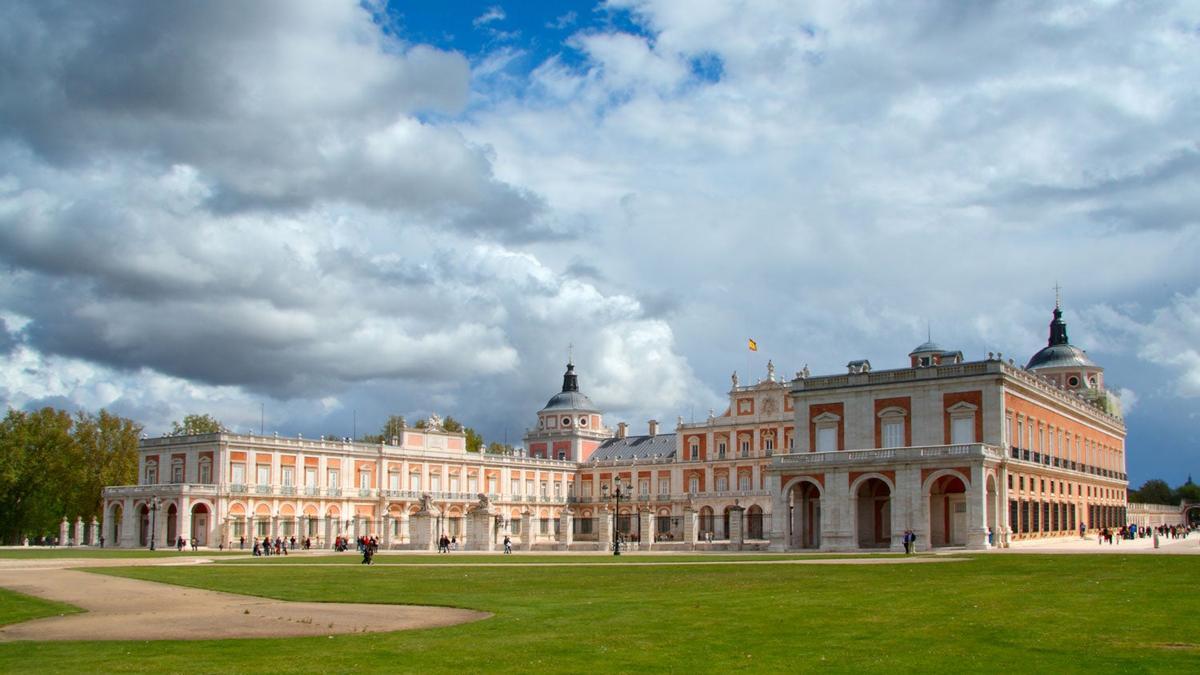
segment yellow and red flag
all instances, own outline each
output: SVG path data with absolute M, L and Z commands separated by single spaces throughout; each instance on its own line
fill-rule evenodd
M 757 342 L 753 339 L 748 339 L 748 347 L 750 351 L 758 351 Z

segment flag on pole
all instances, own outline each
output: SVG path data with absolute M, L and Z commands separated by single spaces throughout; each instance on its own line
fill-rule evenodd
M 748 347 L 750 351 L 758 351 L 757 342 L 753 339 L 748 339 Z

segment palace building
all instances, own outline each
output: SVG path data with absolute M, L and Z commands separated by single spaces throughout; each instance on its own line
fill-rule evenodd
M 906 368 L 873 371 L 868 360 L 851 360 L 845 373 L 813 377 L 806 368 L 789 381 L 778 377 L 772 364 L 763 380 L 742 384 L 734 373 L 725 410 L 696 423 L 679 420 L 668 434 L 652 419 L 645 435 L 631 435 L 625 422 L 609 429 L 602 412 L 581 390 L 573 363 L 568 363 L 561 388 L 538 413 L 520 455 L 470 453 L 461 434 L 444 431 L 436 417 L 381 444 L 226 433 L 144 439 L 139 448 L 139 485 L 105 488 L 105 537 L 120 546 L 135 547 L 195 538 L 200 546 L 236 547 L 257 537 L 310 538 L 315 546 L 329 546 L 335 536 L 375 535 L 385 548 L 430 550 L 443 532 L 469 550 L 495 550 L 506 535 L 521 549 L 602 549 L 616 533 L 628 546 L 642 549 L 901 550 L 904 531 L 916 532 L 918 549 L 957 547 L 983 549 L 1123 524 L 1126 516 L 1125 432 L 1118 399 L 1105 389 L 1103 370 L 1069 342 L 1061 308 L 1055 306 L 1047 345 L 1022 366 L 995 353 L 975 362 L 929 341 L 911 351 Z

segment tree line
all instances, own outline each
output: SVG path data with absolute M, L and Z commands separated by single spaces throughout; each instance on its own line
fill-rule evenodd
M 1171 488 L 1166 481 L 1159 479 L 1147 480 L 1139 489 L 1128 492 L 1128 501 L 1138 503 L 1172 505 L 1180 505 L 1182 501 L 1186 500 L 1193 503 L 1200 502 L 1200 485 L 1194 484 L 1189 474 L 1186 482 L 1175 488 Z
M 141 424 L 102 410 L 97 414 L 80 411 L 73 416 L 65 411 L 47 407 L 32 412 L 9 409 L 0 426 L 0 540 L 16 545 L 24 536 L 57 535 L 62 518 L 102 519 L 102 488 L 109 485 L 136 484 L 138 442 L 142 429 Z

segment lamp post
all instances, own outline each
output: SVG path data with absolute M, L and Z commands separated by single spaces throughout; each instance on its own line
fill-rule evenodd
M 611 495 L 614 500 L 614 505 L 613 512 L 614 516 L 613 527 L 613 555 L 619 557 L 620 553 L 618 536 L 619 534 L 617 524 L 619 516 L 619 504 L 622 498 L 632 498 L 632 486 L 628 484 L 623 486 L 618 478 L 616 486 L 610 491 L 609 484 L 602 484 L 601 489 L 603 494 L 603 498 L 606 499 Z
M 157 495 L 151 499 L 151 504 L 150 508 L 152 517 L 150 539 L 149 550 L 154 551 L 155 549 L 156 521 L 156 514 L 161 504 L 161 500 Z

